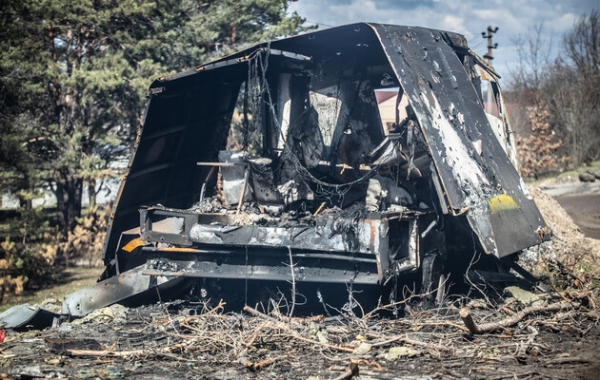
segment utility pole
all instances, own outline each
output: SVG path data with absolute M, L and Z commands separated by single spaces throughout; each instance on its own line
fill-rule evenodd
M 482 32 L 482 37 L 488 40 L 487 48 L 488 48 L 487 54 L 483 56 L 487 61 L 487 62 L 492 68 L 492 62 L 493 58 L 492 53 L 492 49 L 496 49 L 498 45 L 497 43 L 493 44 L 493 35 L 498 31 L 499 27 L 492 28 L 492 26 L 488 26 L 487 31 L 487 35 L 486 32 Z M 492 114 L 493 106 L 493 91 L 491 82 L 488 82 L 487 97 L 487 113 Z

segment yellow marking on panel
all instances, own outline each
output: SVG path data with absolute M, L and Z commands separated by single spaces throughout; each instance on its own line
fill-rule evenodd
M 501 194 L 501 195 L 488 199 L 488 206 L 490 210 L 493 214 L 503 211 L 514 209 L 519 209 L 518 205 L 513 198 L 506 194 Z
M 146 245 L 147 243 L 143 240 L 139 238 L 135 238 L 126 244 L 122 249 L 123 250 L 130 253 L 138 247 Z

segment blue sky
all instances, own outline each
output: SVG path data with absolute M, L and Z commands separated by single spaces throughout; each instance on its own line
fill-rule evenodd
M 505 81 L 511 69 L 516 67 L 518 57 L 513 40 L 519 35 L 524 35 L 537 24 L 542 23 L 547 33 L 547 40 L 551 46 L 551 56 L 555 57 L 559 49 L 563 34 L 571 29 L 578 18 L 595 8 L 600 9 L 600 0 L 491 0 L 485 1 L 465 0 L 461 1 L 427 0 L 332 0 L 300 0 L 290 3 L 289 11 L 297 11 L 299 15 L 307 19 L 307 24 L 318 24 L 320 29 L 362 21 L 391 24 L 427 27 L 457 32 L 466 36 L 472 49 L 482 57 L 487 51 L 487 41 L 480 35 L 489 25 L 500 28 L 494 36 L 494 41 L 499 47 L 493 51 L 495 68 Z

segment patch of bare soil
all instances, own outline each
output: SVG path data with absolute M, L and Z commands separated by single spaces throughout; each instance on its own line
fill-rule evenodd
M 247 307 L 240 313 L 224 313 L 221 305 L 185 302 L 158 304 L 132 309 L 117 305 L 99 310 L 84 318 L 41 331 L 10 332 L 0 347 L 0 378 L 55 378 L 148 379 L 179 378 L 202 379 L 410 379 L 598 379 L 600 371 L 600 352 L 596 349 L 600 338 L 600 314 L 597 309 L 599 278 L 594 269 L 600 255 L 598 241 L 585 237 L 555 200 L 537 189 L 531 189 L 535 200 L 554 234 L 552 241 L 535 248 L 547 292 L 501 291 L 493 298 L 483 292 L 480 298 L 452 297 L 435 307 L 426 307 L 413 297 L 370 313 L 364 313 L 355 307 L 354 314 L 344 313 L 336 317 L 315 316 L 303 318 L 289 318 L 279 313 L 277 308 L 264 309 Z M 397 308 L 401 318 L 390 318 L 392 308 Z

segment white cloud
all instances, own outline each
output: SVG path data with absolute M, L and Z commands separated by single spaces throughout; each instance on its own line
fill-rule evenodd
M 582 15 L 578 15 L 571 13 L 566 13 L 556 20 L 552 25 L 553 29 L 558 32 L 564 33 L 572 29 L 575 23 Z
M 370 22 L 427 27 L 457 32 L 465 35 L 474 51 L 482 55 L 487 51 L 486 42 L 480 35 L 489 25 L 500 28 L 494 39 L 500 46 L 494 53 L 495 57 L 494 64 L 499 73 L 505 77 L 509 68 L 516 61 L 516 53 L 511 39 L 519 34 L 523 35 L 536 24 L 543 23 L 549 34 L 553 35 L 553 51 L 557 52 L 563 34 L 572 28 L 574 21 L 587 12 L 599 7 L 597 0 L 532 0 L 525 2 L 521 0 L 490 0 L 483 2 L 474 0 L 448 1 L 431 0 L 422 2 L 411 0 L 392 1 L 388 0 L 300 0 L 290 3 L 290 11 L 294 10 L 311 23 L 321 24 L 321 28 L 358 22 Z
M 457 32 L 463 34 L 468 37 L 470 33 L 464 24 L 464 18 L 453 15 L 445 15 L 441 22 L 440 29 Z

